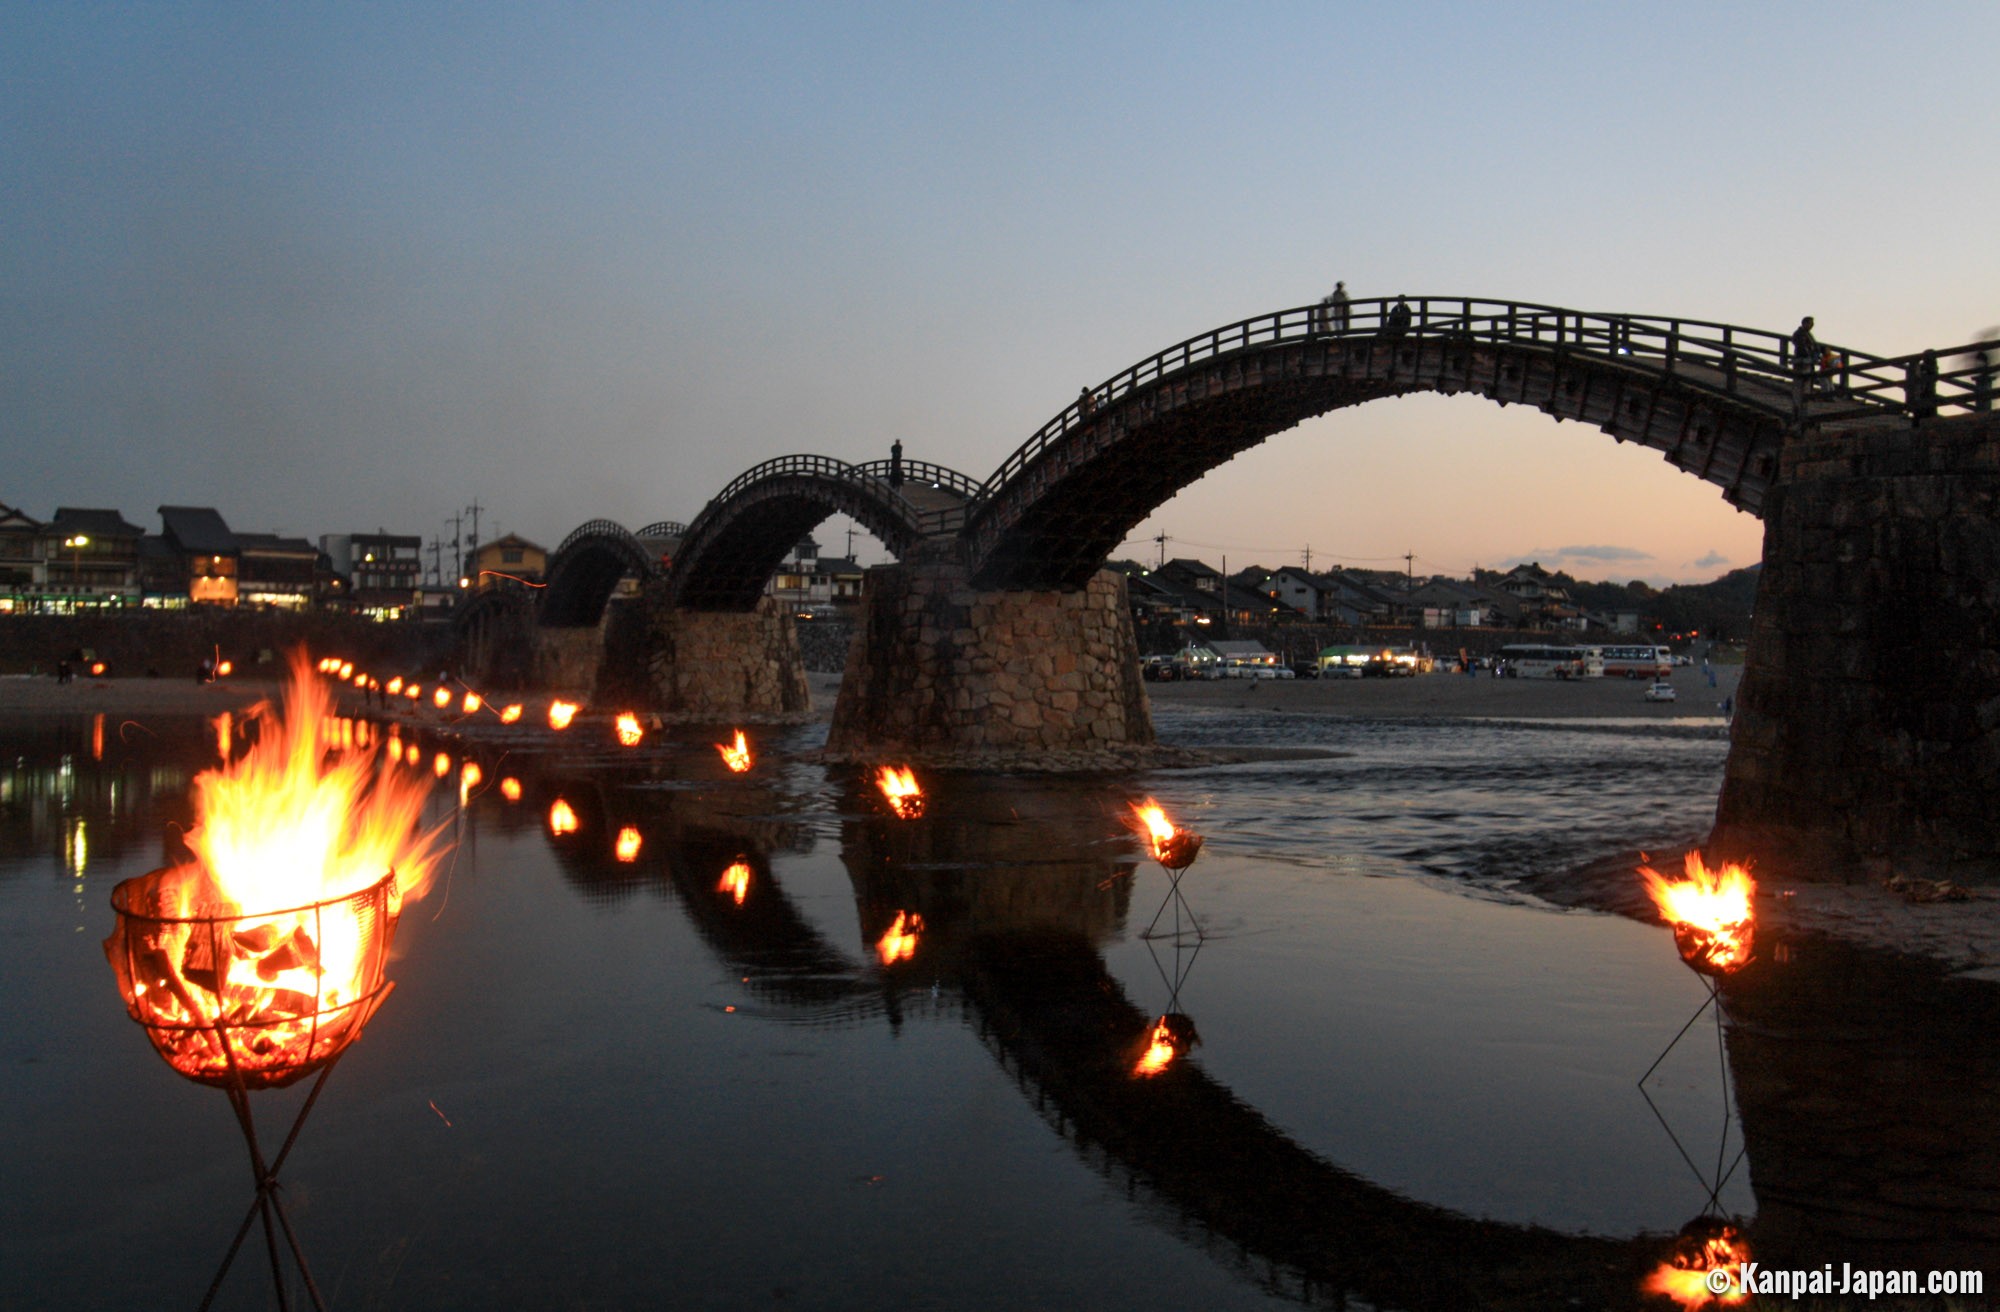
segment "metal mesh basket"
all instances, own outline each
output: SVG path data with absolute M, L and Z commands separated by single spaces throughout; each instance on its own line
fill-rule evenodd
M 177 1072 L 200 1083 L 248 1090 L 281 1087 L 302 1078 L 329 1061 L 354 1040 L 394 985 L 383 978 L 399 908 L 395 872 L 351 895 L 278 911 L 245 912 L 231 905 L 196 902 L 185 869 L 164 869 L 120 883 L 111 894 L 117 925 L 104 947 L 132 1019 L 144 1028 L 157 1051 Z

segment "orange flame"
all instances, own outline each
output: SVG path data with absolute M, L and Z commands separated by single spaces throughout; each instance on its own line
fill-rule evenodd
M 1754 882 L 1742 865 L 1727 863 L 1717 872 L 1708 871 L 1698 851 L 1690 850 L 1685 859 L 1685 879 L 1672 881 L 1647 866 L 1638 869 L 1663 918 L 1673 927 L 1676 947 L 1685 963 L 1702 974 L 1718 975 L 1732 972 L 1751 961 L 1754 942 Z
M 722 876 L 717 888 L 717 892 L 730 894 L 737 905 L 742 905 L 746 898 L 752 874 L 751 868 L 746 862 L 739 860 L 730 865 Z
M 226 763 L 230 758 L 232 750 L 232 718 L 230 712 L 224 712 L 213 718 L 212 724 L 216 735 L 218 759 Z
M 468 690 L 463 699 L 462 708 L 463 713 L 469 715 L 478 711 L 483 703 L 480 694 Z
M 1132 803 L 1133 822 L 1131 827 L 1147 839 L 1153 856 L 1163 866 L 1176 871 L 1186 869 L 1197 856 L 1203 841 L 1200 835 L 1172 824 L 1157 801 L 1149 797 L 1142 803 Z
M 96 677 L 103 676 L 107 668 L 106 663 L 101 661 L 96 661 L 91 664 L 90 671 L 91 676 Z
M 877 951 L 882 964 L 888 966 L 898 961 L 910 959 L 914 955 L 924 924 L 920 914 L 903 912 L 899 910 L 893 922 L 877 943 Z
M 397 695 L 401 693 L 404 681 L 400 676 L 393 676 L 385 686 L 385 691 L 391 695 Z
M 644 732 L 635 713 L 627 711 L 619 714 L 615 721 L 615 730 L 617 738 L 621 745 L 628 747 L 636 747 L 644 739 Z
M 113 896 L 120 924 L 105 946 L 133 1018 L 143 1023 L 160 1054 L 184 1076 L 216 1084 L 240 1078 L 253 1087 L 286 1083 L 328 1059 L 357 1035 L 389 987 L 381 978 L 395 921 L 405 901 L 421 895 L 448 846 L 441 828 L 416 831 L 430 785 L 382 771 L 373 751 L 342 751 L 334 746 L 331 694 L 310 676 L 303 653 L 295 658 L 281 720 L 255 737 L 241 757 L 198 775 L 194 782 L 195 821 L 185 838 L 194 859 L 121 884 Z
M 439 709 L 445 709 L 452 700 L 452 694 L 448 688 L 441 685 L 434 691 L 433 698 L 434 705 Z
M 523 711 L 522 704 L 510 704 L 499 713 L 499 718 L 502 724 L 513 724 L 521 718 Z
M 421 695 L 421 686 L 415 683 L 410 683 L 405 686 L 404 693 L 407 699 L 414 701 L 420 699 Z
M 910 767 L 899 768 L 886 765 L 880 768 L 877 781 L 878 786 L 894 814 L 899 818 L 907 820 L 922 816 L 926 799 Z
M 226 659 L 219 662 L 215 669 L 215 674 L 219 677 L 225 677 L 230 675 L 233 671 L 233 662 Z
M 548 817 L 548 823 L 551 835 L 560 836 L 577 832 L 580 826 L 578 818 L 566 800 L 559 797 L 551 805 Z
M 436 777 L 442 778 L 451 771 L 451 758 L 447 753 L 439 752 L 435 756 L 433 762 L 433 771 Z
M 500 790 L 503 798 L 510 803 L 518 802 L 522 795 L 522 786 L 517 778 L 509 776 L 502 779 L 500 783 Z
M 354 666 L 352 662 L 343 661 L 338 668 L 338 676 L 340 680 L 344 682 L 350 679 L 354 671 Z
M 1147 1047 L 1134 1068 L 1135 1076 L 1147 1077 L 1159 1074 L 1168 1068 L 1180 1053 L 1164 1015 L 1153 1026 Z
M 752 756 L 746 735 L 740 728 L 735 731 L 733 744 L 714 744 L 730 772 L 747 772 L 752 767 Z
M 635 826 L 623 826 L 618 833 L 615 842 L 615 856 L 620 863 L 630 863 L 635 862 L 640 852 L 643 840 L 640 832 Z
M 1735 1225 L 1708 1219 L 1689 1224 L 1677 1239 L 1673 1256 L 1650 1273 L 1640 1288 L 1646 1293 L 1666 1295 L 1688 1312 L 1709 1307 L 1723 1307 L 1744 1304 L 1750 1296 L 1734 1283 L 1721 1294 L 1714 1293 L 1706 1283 L 1711 1272 L 1722 1268 L 1734 1272 L 1751 1257 L 1748 1244 Z
M 551 703 L 548 713 L 548 722 L 551 728 L 558 731 L 566 729 L 570 724 L 578 709 L 576 704 L 558 700 Z

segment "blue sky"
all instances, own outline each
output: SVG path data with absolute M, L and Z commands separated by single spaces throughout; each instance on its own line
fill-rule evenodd
M 215 504 L 235 527 L 309 535 L 378 527 L 430 536 L 476 497 L 486 530 L 553 542 L 584 519 L 685 519 L 749 464 L 793 451 L 878 459 L 891 443 L 981 478 L 1084 385 L 1207 327 L 1316 298 L 1342 277 L 1356 294 L 1468 294 L 1788 328 L 1812 312 L 1823 339 L 1884 354 L 1961 342 L 2000 321 L 1993 97 L 1966 54 L 2000 45 L 2000 10 L 1988 5 L 805 5 L 58 5 L 0 4 L 0 500 L 45 517 L 57 504 L 112 505 L 152 527 L 160 503 Z M 1306 423 L 1217 470 L 1134 532 L 1207 560 L 1387 564 L 1448 573 L 1530 557 L 1594 578 L 1702 579 L 1757 559 L 1760 528 L 1705 485 L 1594 431 L 1475 399 L 1388 400 Z

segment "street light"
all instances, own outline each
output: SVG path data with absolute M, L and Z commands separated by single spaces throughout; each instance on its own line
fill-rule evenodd
M 90 540 L 87 535 L 80 534 L 64 539 L 63 546 L 72 550 L 72 590 L 81 592 L 80 579 L 80 557 L 81 549 L 89 544 Z

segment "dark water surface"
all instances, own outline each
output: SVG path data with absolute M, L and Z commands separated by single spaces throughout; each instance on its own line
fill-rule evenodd
M 823 730 L 768 731 L 749 779 L 724 774 L 707 732 L 675 731 L 634 755 L 474 748 L 484 779 L 462 809 L 448 783 L 432 799 L 461 835 L 455 864 L 398 927 L 395 993 L 333 1074 L 284 1173 L 286 1196 L 323 1290 L 335 1308 L 1254 1307 L 1289 1301 L 1386 1307 L 1624 1306 L 1672 1232 L 1709 1203 L 1699 1177 L 1752 1139 L 1718 1206 L 1756 1221 L 1752 1239 L 1798 1263 L 1980 1264 L 2000 1276 L 2000 1153 L 1959 1122 L 1998 1123 L 1989 990 L 1817 949 L 1773 950 L 1729 993 L 1728 1069 L 1705 1017 L 1639 1092 L 1636 1082 L 1707 995 L 1661 929 L 1514 895 L 1514 879 L 1700 837 L 1710 821 L 1727 741 L 1719 722 L 1506 724 L 1163 711 L 1171 742 L 1328 748 L 1339 755 L 1122 778 L 935 777 L 923 820 L 893 820 L 855 772 L 798 763 Z M 250 1169 L 223 1096 L 172 1075 L 126 1018 L 101 951 L 114 883 L 157 866 L 209 743 L 199 725 L 162 723 L 101 747 L 84 722 L 11 736 L 0 782 L 0 1305 L 57 1308 L 195 1307 L 251 1196 Z M 1122 824 L 1128 801 L 1150 792 L 1208 838 L 1176 901 Z M 1153 1080 L 1130 1071 L 1156 1016 L 1188 1015 L 1202 1040 L 1190 1059 Z M 275 1307 L 260 1248 L 240 1257 L 218 1307 Z M 885 968 L 874 945 L 901 911 L 925 920 L 915 956 Z M 300 1090 L 253 1099 L 274 1137 Z M 578 814 L 577 833 L 552 838 L 547 815 L 558 796 Z M 717 884 L 739 860 L 751 871 L 741 904 Z M 624 828 L 641 839 L 632 861 L 615 852 Z

